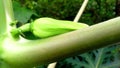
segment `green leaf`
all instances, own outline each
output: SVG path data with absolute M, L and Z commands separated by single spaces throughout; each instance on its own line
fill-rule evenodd
M 13 4 L 14 13 L 16 20 L 17 20 L 22 23 L 26 23 L 30 18 L 33 14 L 36 14 L 31 10 L 21 6 L 20 3 L 14 1 Z
M 118 52 L 113 52 L 115 51 L 117 47 L 114 45 L 107 47 L 96 50 L 86 53 L 80 55 L 75 57 L 69 58 L 63 61 L 62 62 L 63 63 L 64 63 L 63 65 L 62 63 L 61 65 L 61 61 L 60 63 L 60 67 L 64 66 L 64 65 L 65 63 L 66 64 L 65 67 L 63 68 L 69 68 L 67 67 L 76 68 L 119 68 L 120 66 L 120 61 Z

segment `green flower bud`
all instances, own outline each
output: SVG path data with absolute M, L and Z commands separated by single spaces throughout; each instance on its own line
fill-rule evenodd
M 59 20 L 54 19 L 50 18 L 40 18 L 31 23 L 31 30 L 34 35 L 40 38 L 45 38 L 57 35 L 72 31 L 86 27 L 88 27 L 88 25 L 81 23 L 76 23 L 71 21 Z

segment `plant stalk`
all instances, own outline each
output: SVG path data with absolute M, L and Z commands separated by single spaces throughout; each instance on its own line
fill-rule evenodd
M 0 13 L 1 16 L 0 16 L 0 34 L 4 33 L 3 34 L 9 35 L 10 36 L 10 30 L 13 28 L 13 26 L 11 27 L 10 24 L 12 21 L 14 21 L 13 8 L 12 8 L 12 1 L 11 0 L 0 0 L 0 8 L 1 8 Z M 15 27 L 15 26 L 14 27 Z
M 6 19 L 7 32 L 7 33 L 10 37 L 12 35 L 10 33 L 11 29 L 16 28 L 15 24 L 14 26 L 10 26 L 11 22 L 14 21 L 14 16 L 13 12 L 12 1 L 10 0 L 4 0 L 5 9 Z
M 39 40 L 29 40 L 25 41 L 21 40 L 17 42 L 15 42 L 9 38 L 4 41 L 3 48 L 4 50 L 2 56 L 3 61 L 4 61 L 10 65 L 16 68 L 22 67 L 21 68 L 37 66 L 40 65 L 57 61 L 73 56 L 86 52 L 103 47 L 104 47 L 111 44 L 116 43 L 120 41 L 120 17 L 116 17 L 118 18 L 111 19 L 107 21 L 105 21 L 101 23 L 91 26 L 87 28 L 82 29 L 70 32 L 60 35 L 53 37 L 48 38 Z
M 0 0 L 0 10 L 1 8 L 0 13 L 0 33 L 1 35 L 6 32 L 7 28 L 6 24 L 6 20 L 5 9 L 4 5 L 5 6 L 4 4 L 4 0 Z
M 84 11 L 87 4 L 89 0 L 84 0 L 84 1 L 78 12 L 73 21 L 74 22 L 78 22 L 81 17 L 82 13 L 83 15 L 83 11 Z M 54 62 L 54 63 L 49 64 L 47 68 L 55 68 L 57 63 L 58 62 Z

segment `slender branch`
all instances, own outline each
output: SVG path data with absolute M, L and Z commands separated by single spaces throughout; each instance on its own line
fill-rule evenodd
M 77 14 L 74 20 L 74 22 L 78 22 L 86 6 L 88 2 L 88 0 L 84 0 L 83 4 L 82 5 Z M 47 68 L 55 68 L 57 63 L 58 62 L 54 62 L 54 63 L 49 64 Z
M 79 11 L 78 12 L 76 18 L 75 16 L 74 22 L 78 22 L 86 6 L 89 0 L 84 0 L 84 1 Z
M 57 63 L 58 62 L 54 62 L 54 63 L 49 64 L 47 68 L 55 68 Z

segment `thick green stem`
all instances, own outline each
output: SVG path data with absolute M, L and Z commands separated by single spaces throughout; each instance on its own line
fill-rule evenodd
M 0 10 L 1 8 L 0 13 L 0 34 L 1 34 L 5 33 L 7 28 L 6 27 L 6 17 L 5 12 L 4 1 L 2 0 L 0 0 Z
M 10 26 L 10 22 L 14 20 L 13 9 L 12 8 L 12 4 L 11 0 L 0 0 L 0 10 L 1 8 L 0 13 L 0 31 L 1 37 L 4 33 L 5 34 L 10 36 L 10 30 L 13 28 Z M 3 42 L 1 41 L 0 41 L 1 44 Z
M 116 43 L 120 41 L 120 17 L 118 17 L 98 24 L 94 25 L 87 28 L 82 29 L 67 33 L 53 37 L 39 40 L 33 40 L 35 41 L 29 40 L 25 40 L 27 41 L 21 40 L 17 42 L 11 41 L 13 40 L 7 39 L 5 40 L 3 46 L 4 51 L 2 55 L 2 57 L 3 61 L 4 61 L 10 65 L 15 67 L 16 68 L 20 68 L 18 67 L 25 68 L 31 66 L 31 67 L 34 66 L 40 65 L 42 64 L 54 62 L 65 58 L 80 54 L 86 52 L 90 51 L 91 50 L 98 49 L 98 48 L 106 46 L 110 44 Z
M 11 0 L 0 0 L 0 68 L 9 68 L 9 66 L 5 63 L 1 61 L 2 49 L 2 45 L 4 41 L 5 38 L 9 36 L 10 37 L 11 36 L 9 31 L 11 30 L 11 26 L 9 26 L 11 21 L 15 20 L 14 19 L 13 13 L 12 4 Z
M 14 20 L 13 10 L 12 5 L 12 4 L 11 0 L 0 0 L 0 9 L 1 7 L 0 14 L 1 15 L 0 18 L 1 16 L 0 21 L 0 33 L 6 33 L 6 31 L 8 35 L 9 34 L 11 29 L 13 28 L 10 26 L 10 22 Z
M 13 14 L 12 1 L 11 0 L 4 0 L 4 5 L 6 6 L 4 8 L 5 8 L 5 12 L 6 12 L 6 23 L 7 23 L 7 32 L 10 33 L 10 31 L 13 28 L 13 26 L 11 27 L 10 24 L 12 21 L 14 21 L 14 14 Z M 14 27 L 15 27 L 15 26 Z

